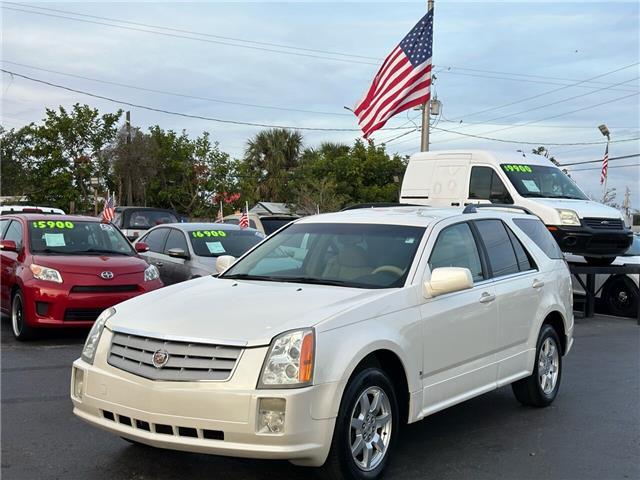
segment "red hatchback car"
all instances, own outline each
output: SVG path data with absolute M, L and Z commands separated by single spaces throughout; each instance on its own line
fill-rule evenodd
M 14 336 L 20 340 L 28 339 L 37 327 L 90 327 L 103 310 L 130 298 L 163 286 L 156 268 L 137 255 L 137 251 L 145 251 L 147 245 L 133 247 L 117 228 L 90 217 L 62 215 L 15 214 L 3 216 L 0 221 L 1 293 L 2 312 L 10 315 Z

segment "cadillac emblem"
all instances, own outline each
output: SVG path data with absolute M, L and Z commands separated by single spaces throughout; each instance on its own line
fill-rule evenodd
M 152 358 L 152 362 L 155 367 L 159 369 L 165 366 L 169 360 L 170 356 L 168 352 L 164 349 L 160 349 L 155 351 Z

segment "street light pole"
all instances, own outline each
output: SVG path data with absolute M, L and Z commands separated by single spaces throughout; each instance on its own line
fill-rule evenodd
M 607 165 L 608 163 L 608 155 L 610 140 L 610 132 L 606 124 L 602 124 L 598 126 L 598 128 L 604 137 L 605 135 L 607 139 L 605 154 L 605 157 L 607 157 Z M 608 165 L 607 166 L 607 170 L 605 173 L 603 181 L 603 197 L 602 202 L 604 203 L 606 201 L 607 193 Z M 604 163 L 604 157 L 603 160 Z
M 429 151 L 429 144 L 430 122 L 430 107 L 431 101 L 430 99 L 423 105 L 422 114 L 421 137 L 421 152 L 425 152 Z M 428 0 L 427 6 L 429 11 L 433 10 L 434 6 L 434 0 Z

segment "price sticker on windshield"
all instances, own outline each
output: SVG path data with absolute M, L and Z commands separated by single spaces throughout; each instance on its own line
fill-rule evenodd
M 510 172 L 515 172 L 532 173 L 532 169 L 531 167 L 527 165 L 513 164 L 505 164 L 501 166 L 505 171 Z
M 50 221 L 52 220 L 46 221 L 43 220 L 39 221 L 33 221 L 32 224 L 33 228 L 40 229 L 71 229 L 75 228 L 74 223 L 69 221 Z
M 222 237 L 226 237 L 226 232 L 221 230 L 198 230 L 196 231 L 192 231 L 191 233 L 193 238 L 201 238 Z

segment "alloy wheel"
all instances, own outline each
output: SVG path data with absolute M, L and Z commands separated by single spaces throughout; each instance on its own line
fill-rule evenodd
M 20 295 L 15 295 L 12 304 L 12 310 L 11 315 L 13 332 L 16 337 L 19 337 L 22 331 L 23 327 L 23 316 L 22 299 Z
M 363 391 L 354 406 L 351 414 L 350 439 L 351 455 L 357 466 L 364 471 L 370 471 L 376 468 L 383 460 L 390 444 L 392 429 L 392 413 L 391 406 L 388 396 L 381 388 L 374 386 Z
M 556 386 L 559 374 L 559 354 L 557 346 L 553 338 L 547 337 L 544 341 L 540 350 L 538 360 L 538 378 L 540 387 L 544 394 L 548 395 L 552 393 Z

